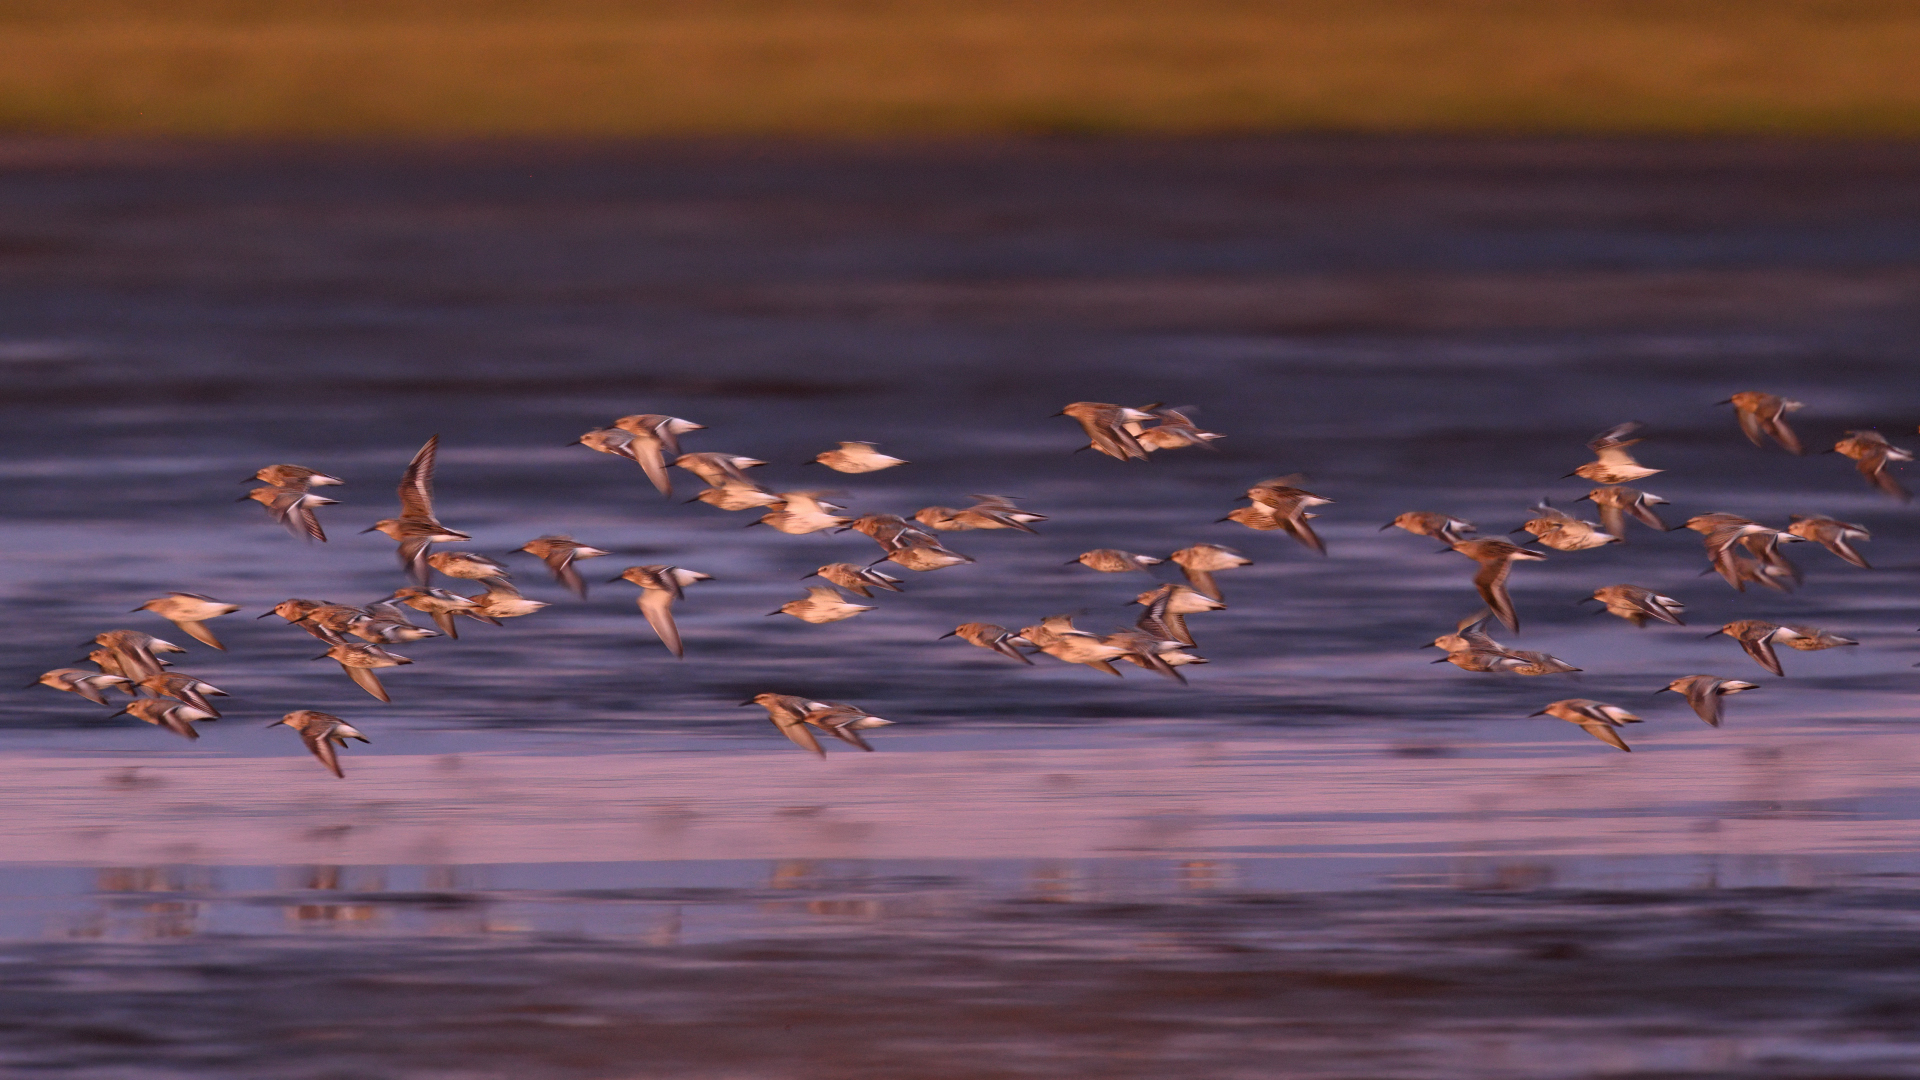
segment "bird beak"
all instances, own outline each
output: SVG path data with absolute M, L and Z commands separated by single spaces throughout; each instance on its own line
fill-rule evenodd
M 1219 519 L 1216 519 L 1215 523 L 1219 523 L 1226 522 L 1231 520 L 1230 516 L 1226 517 L 1223 517 Z
M 1547 710 L 1543 709 L 1533 714 L 1529 714 L 1529 717 L 1544 715 L 1546 714 Z
M 1064 411 L 1061 411 L 1051 415 L 1049 418 L 1064 416 L 1066 415 Z
M 741 706 L 749 706 L 759 704 L 755 699 L 749 699 L 738 704 Z
M 1597 598 L 1592 596 L 1582 597 L 1576 604 L 1576 605 L 1597 600 Z
M 135 613 L 146 609 L 144 605 L 133 609 L 129 609 L 129 613 Z
M 377 530 L 377 526 L 369 526 L 369 527 L 360 531 L 361 535 L 369 532 L 373 532 Z
M 1571 472 L 1564 475 L 1561 479 L 1571 478 L 1576 476 L 1579 474 L 1576 472 Z M 1535 715 L 1540 715 L 1538 714 L 1532 714 Z
M 256 617 L 256 621 L 272 615 L 277 613 L 274 610 L 269 610 Z
M 40 681 L 37 679 L 23 686 L 22 689 L 32 688 L 35 686 L 40 685 Z
M 1515 535 L 1527 531 L 1525 527 L 1523 526 L 1510 531 L 1508 535 Z
M 1430 642 L 1417 647 L 1422 649 L 1429 648 L 1437 647 L 1436 643 Z
M 321 660 L 330 658 L 328 654 L 323 653 L 319 656 L 314 657 L 309 659 L 314 661 Z
M 1660 692 L 1666 692 L 1671 690 L 1671 687 L 1663 687 L 1658 690 L 1654 691 L 1652 696 Z
M 277 720 L 265 726 L 265 728 L 269 729 L 273 727 L 281 726 L 285 722 L 281 720 Z
M 243 502 L 251 500 L 252 496 L 249 493 L 233 501 L 238 502 Z
M 1450 656 L 1448 657 L 1444 657 L 1431 662 L 1431 664 L 1437 664 L 1447 662 L 1450 660 Z
M 109 714 L 109 718 L 116 716 L 122 715 L 127 713 L 129 707 L 123 706 L 122 708 L 111 714 Z
M 935 640 L 939 640 L 951 637 L 957 636 L 958 631 L 954 630 L 942 635 Z M 37 682 L 28 684 L 30 687 L 37 684 Z
M 1061 565 L 1072 565 L 1078 563 L 1080 560 L 1077 558 L 1068 560 Z
M 608 580 L 606 583 L 615 583 L 624 580 L 624 575 L 620 575 Z
M 1703 636 L 1703 640 L 1712 638 L 1711 637 L 1720 635 L 1725 631 L 1721 630 L 1716 630 L 1706 635 Z
M 1380 527 L 1378 531 L 1383 531 L 1395 527 L 1396 522 L 1390 522 Z
M 779 615 L 784 613 L 784 609 L 780 610 L 776 610 L 772 612 L 766 613 L 767 616 Z
M 1726 405 L 1732 403 L 1732 398 L 1717 402 L 1716 401 L 1715 405 Z

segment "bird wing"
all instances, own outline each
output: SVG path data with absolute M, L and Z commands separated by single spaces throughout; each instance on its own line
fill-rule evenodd
M 224 646 L 211 631 L 200 622 L 181 622 L 175 621 L 174 625 L 195 639 L 213 648 L 224 651 Z
M 1018 660 L 1023 663 L 1033 667 L 1034 662 L 1014 645 L 1011 639 L 1017 636 L 1009 633 L 1002 633 L 991 641 L 991 646 L 994 651 Z
M 556 579 L 562 583 L 577 596 L 583 599 L 588 595 L 587 584 L 573 565 L 576 549 L 568 547 L 556 552 L 547 560 L 548 564 Z
M 309 495 L 299 494 L 286 501 L 284 507 L 279 506 L 281 500 L 277 499 L 275 509 L 281 522 L 295 536 L 325 543 L 327 539 L 323 529 L 313 511 L 316 506 L 333 504 L 334 500 L 317 499 Z
M 1771 673 L 1783 677 L 1784 673 L 1772 644 L 1772 633 L 1759 638 L 1743 640 L 1739 643 L 1750 657 Z
M 433 542 L 423 537 L 409 537 L 400 542 L 397 550 L 400 563 L 407 571 L 412 579 L 424 586 L 429 579 L 431 567 L 427 557 Z
M 1281 523 L 1283 528 L 1305 546 L 1323 556 L 1327 553 L 1325 545 L 1306 519 L 1307 515 L 1299 515 L 1286 517 Z
M 401 517 L 434 520 L 432 485 L 438 438 L 437 434 L 429 438 L 409 463 L 397 488 L 401 509 Z
M 1593 737 L 1623 751 L 1631 752 L 1630 748 L 1611 724 L 1600 720 L 1584 718 L 1576 722 Z
M 1802 447 L 1796 435 L 1786 422 L 1783 410 L 1762 421 L 1757 417 L 1751 418 L 1753 426 L 1762 430 L 1791 453 L 1798 455 L 1803 453 Z M 1741 414 L 1742 425 L 1757 446 L 1761 444 L 1761 440 L 1748 425 L 1749 415 L 1743 410 Z
M 676 592 L 649 589 L 643 591 L 639 601 L 639 607 L 652 628 L 669 651 L 678 658 L 684 655 L 682 642 L 671 611 Z
M 310 752 L 337 778 L 344 778 L 344 774 L 339 764 L 336 750 L 331 742 L 325 735 L 302 730 L 301 736 Z
M 656 438 L 649 440 L 636 440 L 629 445 L 629 452 L 648 478 L 663 496 L 672 496 L 672 484 L 662 449 L 663 438 L 656 432 Z
M 1824 545 L 1829 550 L 1847 562 L 1861 568 L 1872 569 L 1867 562 L 1850 544 L 1844 532 L 1836 532 L 1831 538 L 1822 541 Z
M 1780 437 L 1772 422 L 1764 421 L 1753 411 L 1743 407 L 1736 406 L 1736 415 L 1742 430 L 1755 446 L 1764 447 L 1764 436 L 1771 434 L 1779 442 Z M 1793 450 L 1798 454 L 1797 440 Z
M 1484 563 L 1472 579 L 1483 600 L 1494 615 L 1511 631 L 1518 631 L 1519 625 L 1506 584 L 1511 568 L 1511 560 L 1504 558 Z
M 1619 506 L 1612 504 L 1602 504 L 1597 507 L 1603 530 L 1611 535 L 1624 537 L 1627 525 L 1627 513 Z
M 1089 439 L 1091 447 L 1108 456 L 1121 460 L 1148 458 L 1148 453 L 1132 435 L 1110 420 L 1095 416 L 1077 417 Z
M 390 697 L 376 674 L 370 669 L 350 666 L 343 663 L 342 668 L 354 682 L 371 695 L 383 702 L 390 702 Z
M 1690 683 L 1684 693 L 1689 704 L 1700 718 L 1709 725 L 1715 727 L 1720 726 L 1722 716 L 1720 695 L 1716 692 L 1717 684 L 1714 680 L 1697 679 Z
M 824 751 L 813 734 L 799 717 L 789 717 L 770 714 L 770 718 L 777 728 L 793 742 L 802 748 L 824 757 Z

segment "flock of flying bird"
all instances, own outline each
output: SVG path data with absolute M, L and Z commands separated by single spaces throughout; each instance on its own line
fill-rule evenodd
M 770 613 L 817 624 L 849 619 L 874 608 L 850 601 L 840 590 L 870 599 L 876 590 L 900 592 L 902 580 L 881 565 L 925 573 L 975 561 L 943 545 L 941 532 L 995 529 L 1027 531 L 1045 519 L 1004 496 L 977 495 L 967 508 L 926 506 L 909 519 L 886 513 L 843 518 L 824 491 L 770 491 L 747 473 L 766 462 L 727 453 L 682 453 L 679 438 L 704 426 L 671 416 L 641 413 L 582 434 L 577 444 L 634 461 L 664 497 L 673 493 L 670 465 L 706 483 L 695 499 L 726 511 L 759 510 L 758 524 L 793 536 L 829 530 L 861 532 L 879 544 L 881 555 L 868 564 L 830 563 L 811 573 L 828 583 Z M 320 639 L 348 677 L 381 702 L 391 700 L 376 671 L 413 662 L 387 647 L 439 636 L 457 639 L 464 619 L 496 625 L 550 606 L 523 596 L 502 563 L 476 552 L 433 548 L 472 539 L 437 520 L 432 489 L 438 435 L 416 453 L 399 484 L 400 514 L 367 527 L 393 539 L 409 583 L 363 607 L 290 597 L 266 612 Z M 1114 549 L 1091 550 L 1068 562 L 1094 571 L 1124 574 L 1169 561 L 1182 568 L 1186 584 L 1163 583 L 1135 597 L 1142 610 L 1135 627 L 1100 636 L 1074 627 L 1072 615 L 1054 615 L 1017 630 L 986 622 L 968 622 L 945 634 L 1030 666 L 1036 653 L 1119 676 L 1118 660 L 1184 683 L 1181 667 L 1201 663 L 1186 617 L 1226 607 L 1214 575 L 1252 562 L 1227 546 L 1199 542 L 1160 558 Z M 106 630 L 91 641 L 93 670 L 67 666 L 44 673 L 34 682 L 106 705 L 111 691 L 132 699 L 119 711 L 193 739 L 196 724 L 220 717 L 210 699 L 225 692 L 172 666 L 162 655 L 187 651 L 142 631 Z M 1447 653 L 1441 660 L 1469 672 L 1545 675 L 1581 670 L 1549 654 L 1509 648 L 1487 632 L 1493 620 L 1516 632 L 1520 624 L 1506 584 L 1514 563 L 1547 556 L 1503 539 L 1474 539 L 1474 524 L 1447 514 L 1411 510 L 1384 526 L 1437 540 L 1480 564 L 1473 580 L 1486 609 L 1430 643 Z M 1666 501 L 1627 485 L 1661 471 L 1641 465 L 1630 452 L 1643 425 L 1628 422 L 1589 442 L 1596 460 L 1568 474 L 1590 480 L 1600 523 L 1581 520 L 1542 502 L 1521 529 L 1544 547 L 1571 553 L 1625 541 L 1631 521 L 1666 532 L 1654 507 Z M 1796 516 L 1781 530 L 1728 513 L 1693 516 L 1684 526 L 1702 534 L 1711 569 L 1742 593 L 1750 583 L 1787 592 L 1801 582 L 1800 570 L 1779 551 L 1786 542 L 1815 541 L 1854 566 L 1868 567 L 1852 543 L 1870 538 L 1866 528 L 1822 516 Z M 1219 440 L 1176 408 L 1077 402 L 1060 412 L 1083 426 L 1091 449 L 1123 461 Z M 861 732 L 892 723 L 857 706 L 765 691 L 740 704 L 762 706 L 779 732 L 807 751 L 824 754 L 816 733 L 871 751 Z M 315 490 L 345 481 L 302 465 L 278 464 L 259 469 L 248 496 L 297 537 L 326 541 L 317 510 L 336 503 Z M 1330 504 L 1289 476 L 1257 483 L 1246 492 L 1250 504 L 1221 518 L 1258 531 L 1283 531 L 1317 554 L 1327 550 L 1312 526 L 1312 508 Z M 670 564 L 631 566 L 614 578 L 639 587 L 638 607 L 663 645 L 676 657 L 685 652 L 672 610 L 688 588 L 712 576 Z M 1741 619 L 1719 628 L 1767 671 L 1783 676 L 1775 645 L 1808 652 L 1857 643 L 1816 628 Z M 339 716 L 302 708 L 268 726 L 290 726 L 334 777 L 343 777 L 336 749 L 367 737 Z M 1756 447 L 1769 438 L 1796 455 L 1803 449 L 1784 417 L 1801 403 L 1749 391 L 1727 400 Z M 207 647 L 225 648 L 205 624 L 240 607 L 195 593 L 172 592 L 140 605 Z M 1651 620 L 1682 626 L 1683 603 L 1643 587 L 1621 583 L 1599 588 L 1588 598 L 1639 627 Z M 1851 458 L 1869 484 L 1904 501 L 1912 496 L 1886 471 L 1888 462 L 1913 460 L 1873 431 L 1852 431 L 1832 449 Z M 610 554 L 563 535 L 546 535 L 515 549 L 541 559 L 556 580 L 584 599 L 588 590 L 576 563 Z M 1571 697 L 1538 711 L 1576 724 L 1607 744 L 1628 751 L 1617 729 L 1641 719 L 1617 705 Z M 1752 683 L 1702 674 L 1679 677 L 1661 689 L 1682 694 L 1702 720 L 1718 727 L 1724 696 L 1758 688 Z M 851 440 L 809 461 L 846 474 L 869 473 L 907 463 Z M 471 596 L 430 584 L 434 575 L 485 587 Z M 411 622 L 408 610 L 429 616 L 434 630 Z

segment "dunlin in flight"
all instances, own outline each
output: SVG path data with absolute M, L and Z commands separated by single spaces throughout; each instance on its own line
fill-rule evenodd
M 1308 512 L 1311 507 L 1331 504 L 1332 500 L 1317 495 L 1295 486 L 1302 477 L 1291 475 L 1261 482 L 1249 488 L 1246 496 L 1254 504 L 1245 510 L 1265 509 L 1268 524 L 1252 525 L 1253 517 L 1237 517 L 1239 510 L 1227 518 L 1260 529 L 1281 528 L 1305 546 L 1321 555 L 1326 555 L 1326 546 L 1308 522 L 1318 515 Z
M 1028 523 L 1047 520 L 1046 516 L 1020 510 L 1011 497 L 992 495 L 974 495 L 975 505 L 959 509 L 936 506 L 925 507 L 915 513 L 914 520 L 930 528 L 945 531 L 1012 529 L 1034 534 Z
M 820 453 L 808 463 L 818 463 L 838 472 L 850 474 L 858 474 L 877 471 L 908 463 L 905 459 L 890 456 L 877 451 L 874 443 L 861 441 L 843 441 L 838 444 L 838 448 Z
M 779 501 L 769 504 L 769 510 L 754 524 L 765 524 L 780 532 L 791 535 L 803 535 L 848 525 L 851 519 L 833 514 L 844 507 L 825 500 L 826 492 L 779 492 Z
M 426 585 L 429 569 L 428 554 L 433 543 L 470 541 L 470 535 L 446 527 L 436 519 L 433 504 L 433 478 L 437 453 L 438 434 L 426 441 L 410 462 L 398 487 L 401 514 L 396 518 L 379 521 L 362 532 L 379 531 L 397 542 L 400 562 L 418 584 Z
M 367 737 L 339 717 L 315 710 L 296 710 L 267 726 L 271 728 L 284 725 L 296 730 L 306 747 L 325 768 L 337 778 L 345 778 L 339 763 L 336 748 L 345 749 L 350 738 L 370 744 Z
M 391 699 L 374 669 L 411 664 L 412 660 L 391 652 L 378 645 L 367 643 L 341 643 L 334 645 L 318 659 L 331 658 L 338 662 L 344 671 L 357 685 L 382 702 L 389 702 Z
M 1252 560 L 1245 558 L 1232 548 L 1214 544 L 1200 543 L 1172 552 L 1167 559 L 1180 566 L 1192 588 L 1205 595 L 1217 600 L 1224 598 L 1212 574 L 1222 571 L 1252 564 Z
M 994 624 L 973 622 L 961 625 L 941 637 L 957 637 L 976 646 L 989 649 L 1031 666 L 1034 662 L 1021 650 L 1020 646 L 1032 647 L 1030 642 L 1004 627 Z
M 199 734 L 193 725 L 195 721 L 218 720 L 217 715 L 181 701 L 168 698 L 141 698 L 131 702 L 120 711 L 189 739 L 199 739 Z
M 1735 408 L 1740 427 L 1754 445 L 1764 446 L 1763 437 L 1770 437 L 1783 448 L 1796 455 L 1802 453 L 1801 444 L 1785 420 L 1785 413 L 1803 408 L 1803 403 L 1756 391 L 1749 391 L 1736 394 L 1718 404 L 1732 404 Z
M 1425 511 L 1409 511 L 1399 515 L 1392 521 L 1380 527 L 1380 531 L 1397 527 L 1415 535 L 1439 539 L 1451 545 L 1478 531 L 1472 522 L 1449 515 Z
M 845 600 L 838 591 L 830 587 L 819 586 L 807 588 L 807 597 L 787 603 L 768 615 L 788 614 L 805 622 L 816 624 L 845 620 L 874 609 L 870 606 L 854 604 Z
M 582 544 L 565 535 L 546 535 L 530 541 L 515 550 L 533 555 L 543 560 L 555 578 L 583 600 L 588 594 L 587 585 L 573 565 L 578 560 L 609 555 L 607 551 Z
M 1594 501 L 1601 519 L 1600 525 L 1607 533 L 1625 542 L 1629 517 L 1653 529 L 1664 532 L 1669 528 L 1650 506 L 1667 504 L 1667 500 L 1631 487 L 1616 486 L 1595 488 L 1580 499 Z
M 389 598 L 431 616 L 441 631 L 451 638 L 457 640 L 458 634 L 454 615 L 459 614 L 489 622 L 497 621 L 477 611 L 480 606 L 473 600 L 443 589 L 409 586 L 395 591 Z
M 1128 421 L 1123 425 L 1126 432 L 1134 437 L 1143 448 L 1150 453 L 1157 450 L 1177 449 L 1191 446 L 1212 449 L 1211 442 L 1224 437 L 1220 434 L 1201 430 L 1184 411 L 1153 404 L 1144 407 L 1141 411 L 1148 412 L 1159 421 L 1150 427 L 1141 421 Z
M 1542 561 L 1547 557 L 1497 538 L 1455 542 L 1450 549 L 1480 563 L 1480 569 L 1472 579 L 1488 609 L 1510 630 L 1517 631 L 1520 625 L 1506 584 L 1514 561 Z
M 323 542 L 327 541 L 324 529 L 314 512 L 316 508 L 329 505 L 337 505 L 337 501 L 313 493 L 302 488 L 271 486 L 253 489 L 238 501 L 252 500 L 262 504 L 274 520 L 284 526 L 296 537 Z
M 113 630 L 99 633 L 92 641 L 112 657 L 118 670 L 112 671 L 136 681 L 161 672 L 164 665 L 156 653 L 185 653 L 185 648 L 141 632 L 128 630 Z
M 1912 499 L 1912 493 L 1887 472 L 1888 462 L 1908 462 L 1914 460 L 1912 452 L 1891 445 L 1877 431 L 1869 430 L 1847 431 L 1847 437 L 1836 443 L 1832 450 L 1855 461 L 1857 470 L 1866 481 L 1880 491 L 1904 502 Z
M 703 429 L 703 425 L 682 419 L 658 414 L 636 414 L 615 420 L 614 428 L 627 434 L 630 438 L 624 449 L 626 454 L 634 459 L 662 495 L 670 496 L 673 490 L 665 462 L 681 456 L 679 435 Z
M 1743 681 L 1723 679 L 1709 675 L 1692 675 L 1676 679 L 1655 693 L 1670 691 L 1682 694 L 1699 717 L 1710 726 L 1719 727 L 1722 719 L 1722 696 L 1760 688 L 1755 684 Z
M 27 686 L 44 685 L 57 690 L 74 693 L 100 705 L 109 704 L 103 693 L 110 689 L 116 689 L 131 695 L 134 691 L 127 689 L 133 685 L 133 681 L 120 675 L 74 668 L 59 668 L 44 673 Z
M 1196 644 L 1184 621 L 1186 615 L 1226 609 L 1226 604 L 1186 585 L 1167 583 L 1139 594 L 1133 602 L 1147 608 L 1137 625 L 1159 638 L 1190 646 Z
M 164 697 L 183 702 L 209 714 L 212 718 L 218 718 L 219 713 L 208 700 L 208 696 L 228 696 L 225 692 L 212 684 L 183 673 L 161 673 L 147 677 L 138 684 L 156 697 Z
M 1781 626 L 1760 620 L 1739 620 L 1726 624 L 1705 637 L 1725 635 L 1737 642 L 1750 657 L 1773 675 L 1785 677 L 1773 645 L 1784 631 L 1791 636 L 1792 632 Z
M 1590 549 L 1621 541 L 1620 536 L 1601 530 L 1596 524 L 1575 518 L 1553 507 L 1544 500 L 1534 508 L 1537 515 L 1512 532 L 1527 532 L 1533 535 L 1536 542 L 1556 550 L 1571 552 Z
M 493 621 L 530 615 L 550 605 L 527 598 L 508 582 L 499 580 L 489 580 L 487 590 L 470 598 L 476 604 L 475 611 Z
M 1152 413 L 1108 403 L 1090 402 L 1077 402 L 1067 405 L 1057 416 L 1068 416 L 1080 423 L 1090 441 L 1088 446 L 1105 455 L 1122 460 L 1147 458 L 1148 452 L 1126 428 L 1128 423 L 1153 421 L 1157 418 Z
M 1074 628 L 1071 615 L 1057 615 L 1048 617 L 1038 624 L 1020 629 L 1019 636 L 1049 655 L 1070 664 L 1082 664 L 1118 677 L 1122 674 L 1109 662 L 1127 653 L 1127 648 L 1106 644 L 1097 636 Z
M 1679 601 L 1646 588 L 1629 584 L 1619 584 L 1596 589 L 1591 596 L 1582 599 L 1582 603 L 1596 599 L 1604 604 L 1603 611 L 1627 620 L 1637 627 L 1644 628 L 1649 617 L 1676 626 L 1686 625 L 1680 616 L 1686 606 Z
M 764 461 L 744 456 L 713 452 L 681 454 L 674 461 L 675 466 L 693 473 L 712 487 L 722 487 L 731 483 L 755 486 L 745 473 L 745 469 L 766 465 Z
M 206 621 L 241 610 L 239 606 L 222 602 L 201 594 L 174 592 L 145 602 L 133 611 L 150 611 L 172 623 L 185 633 L 206 645 L 224 651 L 224 645 L 203 625 Z
M 1599 484 L 1614 485 L 1629 483 L 1663 471 L 1639 465 L 1628 449 L 1642 440 L 1634 436 L 1646 426 L 1638 422 L 1627 422 L 1601 433 L 1588 443 L 1588 447 L 1596 456 L 1596 460 L 1577 469 L 1567 476 L 1578 476 Z
M 834 563 L 820 567 L 806 577 L 818 576 L 863 597 L 872 598 L 874 588 L 901 593 L 900 579 L 870 567 L 863 567 L 848 563 Z
M 1073 559 L 1067 561 L 1064 565 L 1079 564 L 1093 570 L 1105 573 L 1118 573 L 1134 571 L 1145 571 L 1148 566 L 1163 563 L 1165 559 L 1114 549 L 1097 549 L 1085 552 Z
M 640 587 L 642 591 L 637 601 L 639 608 L 656 634 L 669 651 L 676 657 L 684 656 L 683 644 L 672 611 L 674 602 L 683 596 L 685 587 L 700 581 L 711 580 L 711 575 L 665 564 L 630 567 L 612 581 L 625 580 Z
M 1853 540 L 1870 541 L 1872 536 L 1866 528 L 1821 515 L 1791 515 L 1788 533 L 1806 540 L 1816 542 L 1848 563 L 1861 568 L 1871 568 L 1864 558 L 1850 545 Z
M 1616 729 L 1628 723 L 1642 722 L 1640 718 L 1623 708 L 1585 698 L 1574 698 L 1554 702 L 1530 716 L 1550 715 L 1580 726 L 1594 737 L 1623 751 L 1630 751 L 1630 747 L 1623 741 Z
M 259 482 L 276 487 L 303 489 L 311 487 L 345 484 L 344 480 L 307 467 L 290 464 L 277 464 L 264 467 L 241 483 Z

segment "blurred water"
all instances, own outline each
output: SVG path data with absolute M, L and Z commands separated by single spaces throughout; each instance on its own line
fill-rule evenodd
M 1277 1053 L 1300 1075 L 1911 1075 L 1910 878 L 1920 872 L 1910 737 L 1916 556 L 1910 508 L 1872 492 L 1840 457 L 1753 449 L 1715 401 L 1760 388 L 1808 403 L 1792 419 L 1811 448 L 1863 426 L 1919 441 L 1920 152 L 1899 145 L 1324 141 L 251 149 L 14 143 L 0 150 L 0 486 L 6 645 L 22 684 L 104 628 L 170 629 L 132 606 L 174 588 L 246 605 L 179 664 L 234 694 L 196 744 L 38 687 L 1 712 L 0 921 L 13 1026 L 0 1027 L 0 1070 L 74 1076 L 901 1076 L 1156 1075 L 1267 1075 Z M 1517 568 L 1518 644 L 1571 660 L 1580 676 L 1516 679 L 1461 673 L 1416 648 L 1476 608 L 1469 562 L 1382 524 L 1404 509 L 1447 510 L 1501 535 L 1541 496 L 1574 507 L 1587 437 L 1638 418 L 1663 515 L 1827 513 L 1872 528 L 1868 573 L 1798 544 L 1807 587 L 1793 595 L 1727 589 L 1686 530 Z M 288 595 L 364 603 L 402 583 L 390 540 L 357 531 L 391 512 L 399 469 L 438 432 L 440 515 L 491 555 L 559 531 L 618 553 L 581 567 L 597 583 L 633 563 L 671 562 L 714 574 L 679 605 L 685 661 L 654 642 L 621 583 L 574 601 L 525 555 L 508 559 L 542 614 L 406 647 L 385 707 L 352 686 L 303 633 L 251 617 Z M 1048 516 L 1038 535 L 953 533 L 977 564 L 919 575 L 857 619 L 818 627 L 768 616 L 817 565 L 879 554 L 860 534 L 783 536 L 705 506 L 660 498 L 629 463 L 565 444 L 584 430 L 644 410 L 700 421 L 686 448 L 754 455 L 770 488 L 838 488 L 853 512 L 901 512 L 1001 492 Z M 1256 564 L 1220 575 L 1230 609 L 1192 619 L 1203 656 L 1188 685 L 1047 664 L 1027 668 L 939 635 L 963 620 L 1021 624 L 1065 610 L 1096 631 L 1131 622 L 1130 597 L 1172 574 L 1100 575 L 1063 562 L 1094 546 L 1159 554 L 1200 540 L 1237 546 Z M 1191 403 L 1220 446 L 1125 464 L 1087 453 L 1063 403 Z M 763 689 L 851 700 L 895 721 L 869 754 L 807 760 L 739 701 Z M 267 522 L 236 480 L 280 460 L 343 475 L 326 545 L 302 546 Z M 1319 494 L 1329 556 L 1219 521 L 1251 482 L 1299 471 Z M 1820 625 L 1862 645 L 1786 657 L 1776 680 L 1706 630 L 1736 617 Z M 339 712 L 370 734 L 335 782 L 267 721 L 294 707 Z M 1690 626 L 1636 630 L 1574 601 L 1623 580 L 1685 600 Z M 1629 757 L 1533 710 L 1574 695 L 1639 710 Z M 1712 731 L 1658 686 L 1699 671 L 1766 682 Z M 799 464 L 839 439 L 874 439 L 912 465 L 857 477 Z

